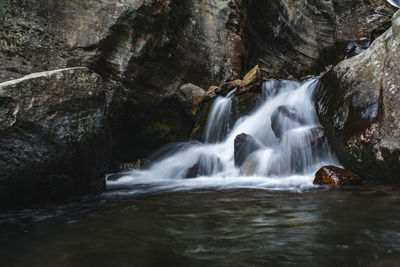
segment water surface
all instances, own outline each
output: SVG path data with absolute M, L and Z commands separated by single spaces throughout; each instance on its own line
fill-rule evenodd
M 348 189 L 334 190 L 314 190 L 303 192 L 271 191 L 256 189 L 209 190 L 186 191 L 119 197 L 112 195 L 104 195 L 99 198 L 78 200 L 65 205 L 14 212 L 0 215 L 0 254 L 2 266 L 231 266 L 287 266 L 292 265 L 315 266 L 398 266 L 400 262 L 400 188 L 385 186 L 361 186 Z

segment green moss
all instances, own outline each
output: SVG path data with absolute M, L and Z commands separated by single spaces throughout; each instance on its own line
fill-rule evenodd
M 246 115 L 255 107 L 256 101 L 258 94 L 254 93 L 247 93 L 238 97 L 238 110 L 241 116 L 242 115 Z
M 172 128 L 170 125 L 163 123 L 159 122 L 155 122 L 155 123 L 148 127 L 147 126 L 146 132 L 158 139 L 162 139 L 170 142 L 174 142 L 176 140 L 176 136 L 173 133 Z

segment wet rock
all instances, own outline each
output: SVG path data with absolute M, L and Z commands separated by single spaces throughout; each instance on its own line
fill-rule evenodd
M 322 140 L 325 136 L 325 132 L 323 128 L 321 127 L 315 127 L 311 128 L 309 133 L 305 139 L 305 140 L 304 144 L 309 145 L 315 144 L 317 142 Z
M 181 86 L 179 90 L 176 93 L 182 106 L 183 106 L 185 110 L 188 115 L 195 115 L 199 106 L 200 103 L 209 97 L 204 89 L 201 88 L 195 85 L 188 83 L 190 84 L 185 84 Z
M 319 185 L 339 186 L 348 185 L 352 185 L 357 184 L 361 182 L 361 178 L 357 175 L 352 172 L 345 169 L 329 165 L 330 166 L 325 166 L 321 167 L 316 173 L 315 176 L 313 183 Z
M 235 137 L 234 144 L 234 161 L 236 166 L 241 166 L 245 160 L 246 160 L 249 155 L 260 148 L 260 146 L 253 137 L 244 133 L 243 133 Z
M 185 178 L 195 178 L 201 176 L 210 176 L 213 174 L 220 172 L 223 168 L 222 162 L 221 161 L 218 157 L 214 156 L 207 156 L 204 155 L 200 156 L 199 161 L 190 168 L 187 171 Z
M 150 160 L 146 159 L 137 159 L 137 160 L 130 162 L 122 162 L 124 163 L 118 162 L 114 162 L 112 166 L 109 168 L 109 172 L 111 172 L 115 173 L 129 171 L 135 169 L 142 169 L 146 168 L 151 164 Z
M 258 162 L 256 158 L 257 157 L 250 157 L 244 162 L 240 168 L 240 171 L 241 175 L 250 176 L 254 175 L 257 167 L 258 166 Z
M 346 54 L 345 59 L 355 56 L 362 53 L 363 52 L 370 46 L 370 40 L 360 40 L 360 42 L 351 42 L 347 45 L 346 50 Z
M 296 147 L 300 148 L 304 148 L 318 143 L 322 143 L 325 136 L 324 128 L 320 127 L 313 127 L 311 128 L 301 127 L 286 132 L 283 136 L 284 143 L 286 139 L 287 140 L 294 140 L 293 144 L 297 146 Z
M 396 174 L 400 172 L 400 101 L 400 72 L 398 67 L 400 63 L 400 11 L 393 16 L 393 26 L 377 39 L 373 43 L 370 48 L 361 54 L 343 61 L 322 77 L 315 94 L 318 116 L 327 133 L 328 140 L 343 166 L 358 173 L 368 180 L 398 183 L 400 179 Z
M 298 127 L 305 124 L 305 119 L 300 116 L 299 113 L 295 107 L 286 105 L 281 105 L 283 106 L 280 106 L 272 113 L 271 118 L 271 127 L 274 133 L 277 138 L 281 139 L 284 133 L 290 130 Z
M 105 189 L 104 175 L 109 165 L 111 148 L 109 140 L 110 136 L 108 132 L 106 110 L 107 104 L 103 79 L 86 68 L 71 68 L 47 72 L 35 73 L 25 77 L 0 84 L 0 206 L 23 204 L 38 201 L 63 199 L 69 196 Z
M 256 109 L 263 100 L 263 96 L 258 93 L 248 92 L 246 93 L 238 96 L 232 99 L 232 109 L 235 114 L 233 114 L 235 119 L 235 120 L 243 116 L 249 115 L 249 114 Z
M 184 176 L 187 178 L 194 178 L 198 176 L 199 170 L 199 163 L 197 163 L 192 166 L 192 167 L 188 169 L 187 174 Z

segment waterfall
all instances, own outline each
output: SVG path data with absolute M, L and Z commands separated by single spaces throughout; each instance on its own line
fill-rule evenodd
M 387 0 L 387 2 L 394 6 L 398 8 L 400 8 L 400 1 L 398 0 Z
M 232 102 L 232 98 L 236 90 L 237 89 L 233 89 L 226 97 L 217 97 L 212 106 L 208 117 L 204 135 L 204 139 L 206 143 L 211 143 L 215 142 L 222 141 L 224 137 L 225 137 L 229 130 L 230 124 L 230 119 Z
M 212 188 L 260 188 L 284 190 L 301 190 L 312 187 L 313 176 L 320 166 L 327 164 L 339 165 L 337 161 L 332 155 L 323 137 L 324 133 L 319 123 L 312 99 L 312 95 L 318 80 L 314 78 L 301 83 L 293 81 L 266 81 L 262 87 L 262 103 L 250 114 L 238 119 L 234 125 L 230 125 L 231 109 L 234 91 L 224 97 L 218 97 L 214 102 L 209 115 L 205 135 L 205 143 L 197 142 L 188 142 L 168 145 L 159 153 L 159 157 L 149 169 L 131 171 L 116 181 L 107 181 L 107 189 L 129 189 L 124 191 L 112 191 L 117 194 L 128 193 L 140 193 L 163 190 L 178 190 L 211 187 Z M 254 151 L 248 155 L 244 155 L 246 161 L 240 166 L 236 166 L 234 158 L 235 151 L 234 146 L 235 138 L 242 133 L 251 136 L 255 147 Z

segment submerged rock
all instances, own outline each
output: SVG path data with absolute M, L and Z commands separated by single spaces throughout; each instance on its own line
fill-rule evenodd
M 300 127 L 286 132 L 282 137 L 283 141 L 287 143 L 290 139 L 292 141 L 293 145 L 297 148 L 304 148 L 318 143 L 322 143 L 325 136 L 324 128 L 320 127 L 314 127 L 310 128 L 306 127 Z
M 317 103 L 317 110 L 320 120 L 326 131 L 329 143 L 343 166 L 358 173 L 368 180 L 400 183 L 400 69 L 400 10 L 393 17 L 393 26 L 373 42 L 372 46 L 363 53 L 340 63 L 321 78 L 315 96 Z
M 106 98 L 103 80 L 99 75 L 93 73 L 86 68 L 72 68 L 46 72 L 36 73 L 25 77 L 0 84 L 0 207 L 29 203 L 40 201 L 63 199 L 69 196 L 103 190 L 105 186 L 104 175 L 109 165 L 111 148 L 106 118 Z
M 300 116 L 298 111 L 296 107 L 285 105 L 281 105 L 272 113 L 271 118 L 271 127 L 274 133 L 277 138 L 281 139 L 284 133 L 292 129 L 297 128 L 297 127 L 305 124 L 305 119 Z
M 313 183 L 319 185 L 339 186 L 348 185 L 352 185 L 357 184 L 361 182 L 361 177 L 360 177 L 352 172 L 345 169 L 330 165 L 328 166 L 324 166 L 322 167 L 316 172 L 315 177 Z
M 258 162 L 256 157 L 250 157 L 244 162 L 240 168 L 240 173 L 241 175 L 250 176 L 254 175 L 257 167 L 258 166 Z
M 214 156 L 207 156 L 204 155 L 200 156 L 199 161 L 190 168 L 187 171 L 185 178 L 195 178 L 201 176 L 211 176 L 211 175 L 219 172 L 223 169 L 223 165 L 221 161 L 218 157 Z
M 236 166 L 241 166 L 245 160 L 246 160 L 249 155 L 260 148 L 260 146 L 253 137 L 244 133 L 243 133 L 235 137 L 234 144 L 234 161 Z

